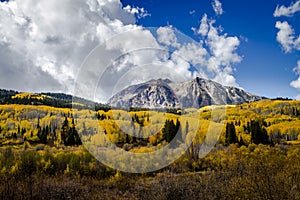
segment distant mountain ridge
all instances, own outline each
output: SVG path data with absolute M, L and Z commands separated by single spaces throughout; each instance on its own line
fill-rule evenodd
M 130 86 L 119 92 L 113 96 L 108 100 L 108 104 L 113 107 L 121 108 L 124 107 L 159 108 L 175 108 L 184 107 L 182 108 L 195 107 L 197 108 L 210 105 L 239 104 L 264 99 L 264 97 L 254 95 L 239 88 L 222 85 L 213 81 L 197 77 L 189 81 L 181 83 L 176 83 L 166 79 L 151 80 L 147 82 Z
M 0 89 L 0 104 L 9 104 L 32 105 L 43 105 L 64 108 L 68 108 L 89 109 L 93 109 L 97 110 L 102 109 L 106 110 L 111 108 L 106 105 L 98 103 L 79 97 L 73 96 L 68 94 L 60 93 L 34 93 L 20 92 L 12 90 L 10 90 Z
M 239 104 L 264 99 L 264 97 L 251 94 L 239 88 L 234 87 L 224 86 L 213 81 L 197 77 L 189 81 L 181 83 L 175 83 L 168 79 L 151 80 L 140 84 L 130 86 L 119 92 L 109 99 L 106 104 L 97 103 L 83 98 L 61 93 L 29 93 L 10 90 L 0 89 L 0 104 L 42 105 L 44 105 L 56 107 L 86 109 L 93 109 L 97 110 L 101 109 L 108 110 L 112 107 L 121 108 L 127 107 L 144 108 L 154 108 L 158 109 L 165 108 L 186 108 L 193 107 L 197 108 L 210 105 Z

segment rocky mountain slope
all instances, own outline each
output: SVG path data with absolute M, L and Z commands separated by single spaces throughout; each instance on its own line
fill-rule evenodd
M 263 99 L 263 97 L 257 96 L 235 87 L 224 86 L 213 81 L 200 78 L 198 77 L 187 82 L 180 83 L 176 83 L 166 79 L 151 80 L 147 82 L 136 85 L 133 85 L 119 92 L 108 100 L 108 104 L 114 107 L 131 107 L 154 108 L 177 108 L 181 107 L 185 108 L 190 107 L 202 107 L 208 105 L 240 104 L 243 103 Z

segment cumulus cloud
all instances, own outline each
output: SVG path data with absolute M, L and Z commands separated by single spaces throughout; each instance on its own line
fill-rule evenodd
M 207 14 L 204 14 L 200 22 L 200 27 L 198 29 L 194 27 L 192 27 L 192 29 L 194 32 L 196 34 L 204 36 L 207 36 L 209 30 L 209 26 L 208 21 Z
M 174 30 L 172 26 L 168 26 L 166 27 L 159 27 L 156 32 L 157 32 L 157 36 L 158 42 L 164 45 L 175 47 L 180 47 L 180 45 L 177 40 L 177 38 L 174 32 Z
M 216 15 L 222 15 L 223 14 L 222 3 L 218 0 L 213 0 L 212 2 L 212 6 L 214 11 Z
M 294 47 L 296 50 L 300 50 L 300 34 L 294 41 Z
M 300 50 L 300 36 L 297 37 L 299 38 L 295 38 L 295 32 L 291 25 L 286 21 L 283 22 L 277 21 L 275 27 L 279 30 L 276 38 L 278 42 L 282 45 L 283 49 L 286 53 L 291 52 L 293 48 Z
M 3 42 L 0 46 L 0 84 L 1 88 L 6 88 L 8 89 L 15 88 L 19 89 L 23 91 L 45 91 L 40 88 L 46 89 L 44 90 L 49 91 L 59 91 L 64 89 L 64 86 L 51 76 L 39 68 L 31 68 L 34 64 L 29 61 L 26 63 L 23 62 L 23 59 L 20 59 L 23 55 L 9 49 L 8 44 L 3 44 Z
M 129 6 L 124 7 L 119 0 L 66 0 L 62 1 L 54 0 L 50 1 L 46 0 L 12 0 L 0 3 L 0 83 L 1 87 L 25 91 L 39 91 L 72 92 L 75 85 L 82 84 L 78 87 L 79 95 L 89 99 L 105 101 L 110 97 L 112 91 L 116 91 L 134 83 L 146 81 L 152 78 L 165 78 L 172 77 L 176 80 L 184 80 L 199 76 L 212 79 L 228 85 L 236 85 L 232 65 L 241 60 L 235 51 L 239 45 L 238 38 L 229 36 L 213 25 L 213 21 L 208 19 L 207 14 L 203 16 L 199 30 L 194 29 L 196 33 L 202 36 L 201 42 L 182 40 L 182 35 L 178 38 L 178 31 L 171 26 L 157 28 L 155 32 L 148 30 L 141 26 L 136 25 L 136 19 L 148 13 L 142 8 L 136 8 Z M 89 61 L 84 59 L 90 52 L 94 53 Z M 80 71 L 84 66 L 89 66 L 84 72 Z M 97 80 L 103 87 L 97 89 Z M 192 67 L 197 67 L 198 71 L 191 70 Z M 96 90 L 97 97 L 93 96 Z
M 207 47 L 207 52 L 205 64 L 207 73 L 205 74 L 210 74 L 210 78 L 216 81 L 225 85 L 229 85 L 238 86 L 233 75 L 234 70 L 233 65 L 237 63 L 241 62 L 242 58 L 238 54 L 236 51 L 240 44 L 239 38 L 235 36 L 229 36 L 225 33 L 222 33 L 222 27 L 214 27 L 215 20 L 208 19 L 206 13 L 202 18 L 200 25 L 198 29 L 194 28 L 194 32 L 199 35 L 200 35 L 203 42 Z
M 144 8 L 136 7 L 132 7 L 129 5 L 128 5 L 123 8 L 126 12 L 127 12 L 131 14 L 136 15 L 139 19 L 144 18 L 148 16 L 150 16 L 152 15 L 148 13 Z
M 199 43 L 187 43 L 177 50 L 175 51 L 173 55 L 175 55 L 177 54 L 182 57 L 189 62 L 194 66 L 198 65 L 202 65 L 203 66 L 207 64 L 207 50 Z
M 240 44 L 238 37 L 234 36 L 228 36 L 226 33 L 222 35 L 218 30 L 219 29 L 213 26 L 213 22 L 211 22 L 210 25 L 210 29 L 208 33 L 208 38 L 207 43 L 210 49 L 212 54 L 221 64 L 225 66 L 229 66 L 231 62 L 232 63 L 236 63 L 241 61 L 241 57 L 236 53 L 237 48 Z
M 285 53 L 289 53 L 293 50 L 300 50 L 300 35 L 298 36 L 295 35 L 295 31 L 291 25 L 286 21 L 283 22 L 277 21 L 275 27 L 280 30 L 278 31 L 276 39 L 281 45 Z M 278 17 L 282 16 L 291 17 L 297 12 L 300 11 L 300 0 L 296 1 L 298 2 L 292 3 L 289 7 L 281 6 L 277 6 L 274 13 L 274 17 Z M 299 90 L 300 90 L 300 61 L 298 61 L 297 65 L 298 66 L 293 69 L 294 71 L 299 77 L 298 79 L 291 82 L 290 81 L 290 86 L 291 86 Z M 295 98 L 300 99 L 300 94 Z
M 297 63 L 297 65 L 293 70 L 294 72 L 300 75 L 300 59 Z
M 7 73 L 1 73 L 1 86 L 8 88 L 33 91 L 36 90 L 43 91 L 47 90 L 56 91 L 62 91 L 66 92 L 70 91 L 81 63 L 87 54 L 100 43 L 119 32 L 130 30 L 135 27 L 135 18 L 133 14 L 128 13 L 122 9 L 122 4 L 116 0 L 90 0 L 86 1 L 80 0 L 51 1 L 43 0 L 38 1 L 34 0 L 23 1 L 19 0 L 11 0 L 10 2 L 0 2 L 0 39 L 1 51 L 6 52 L 1 55 L 1 71 Z
M 299 90 L 300 90 L 300 77 L 298 77 L 298 79 L 291 82 L 290 85 L 295 88 Z M 297 63 L 297 66 L 293 69 L 296 74 L 300 76 L 300 59 Z M 300 96 L 300 95 L 298 96 L 299 98 Z
M 296 12 L 300 11 L 300 0 L 296 1 L 296 2 L 291 4 L 291 5 L 287 7 L 283 5 L 281 6 L 277 6 L 274 12 L 273 16 L 276 17 L 286 16 L 287 17 L 292 17 Z

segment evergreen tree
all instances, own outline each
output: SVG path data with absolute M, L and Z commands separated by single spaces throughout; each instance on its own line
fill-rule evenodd
M 183 140 L 185 140 L 187 135 L 189 131 L 189 124 L 187 120 L 186 123 L 184 134 L 182 137 Z
M 177 140 L 179 143 L 183 142 L 183 139 L 181 125 L 179 120 L 177 117 L 175 128 L 175 132 L 176 130 L 174 137 L 177 135 Z
M 12 137 L 13 139 L 17 139 L 17 133 L 15 132 L 13 132 Z
M 66 140 L 68 136 L 69 132 L 69 123 L 67 118 L 66 116 L 62 126 L 61 131 L 61 139 L 64 144 L 66 144 Z
M 236 132 L 235 127 L 233 122 L 229 123 L 226 124 L 225 140 L 225 145 L 229 145 L 233 143 L 237 143 L 238 141 L 236 134 Z
M 265 122 L 261 122 L 253 120 L 252 120 L 250 124 L 251 124 L 250 126 L 251 138 L 251 142 L 257 144 L 268 144 L 268 135 L 266 130 L 263 126 L 264 123 L 265 125 Z
M 171 142 L 174 137 L 175 137 L 178 130 L 176 126 L 173 121 L 174 120 L 166 120 L 165 124 L 162 130 L 163 136 L 163 140 L 164 140 L 169 143 Z
M 39 129 L 38 133 L 38 137 L 41 143 L 46 144 L 47 144 L 47 138 L 49 131 L 48 133 L 49 129 L 48 131 L 48 125 L 45 129 L 45 127 L 41 129 Z
M 78 133 L 75 126 L 74 118 L 72 118 L 72 122 L 71 126 L 68 125 L 68 121 L 66 118 L 63 124 L 64 136 L 63 141 L 66 146 L 77 145 L 81 145 L 82 143 L 81 141 Z

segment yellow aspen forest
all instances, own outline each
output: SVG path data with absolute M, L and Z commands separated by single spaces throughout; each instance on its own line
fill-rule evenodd
M 290 100 L 263 100 L 239 105 L 215 106 L 209 106 L 198 109 L 193 108 L 168 112 L 162 112 L 158 110 L 103 110 L 62 108 L 40 105 L 20 105 L 14 104 L 0 105 L 0 168 L 1 184 L 0 191 L 1 197 L 35 199 L 63 197 L 67 198 L 94 199 L 127 198 L 134 199 L 145 198 L 149 195 L 155 196 L 159 199 L 168 199 L 174 197 L 206 198 L 211 199 L 218 198 L 225 199 L 232 194 L 238 194 L 237 198 L 258 198 L 262 196 L 267 199 L 297 199 L 299 194 L 300 166 L 300 101 Z M 132 174 L 118 171 L 103 164 L 93 155 L 94 151 L 101 152 L 101 148 L 109 148 L 110 153 L 106 155 L 114 158 L 115 164 L 125 162 L 113 149 L 118 148 L 135 154 L 155 152 L 166 146 L 174 139 L 177 134 L 172 152 L 179 152 L 183 155 L 170 165 L 156 171 L 143 174 Z M 212 144 L 212 150 L 205 156 L 199 156 L 204 144 Z M 226 181 L 226 185 L 221 185 L 219 180 Z M 221 131 L 219 135 L 213 135 L 217 130 Z M 143 187 L 152 188 L 147 191 L 143 191 Z M 159 165 L 161 161 L 157 161 L 153 166 Z M 139 161 L 147 164 L 147 159 Z M 134 172 L 136 166 L 130 166 Z M 182 192 L 190 188 L 190 192 Z M 106 189 L 112 187 L 116 189 Z

